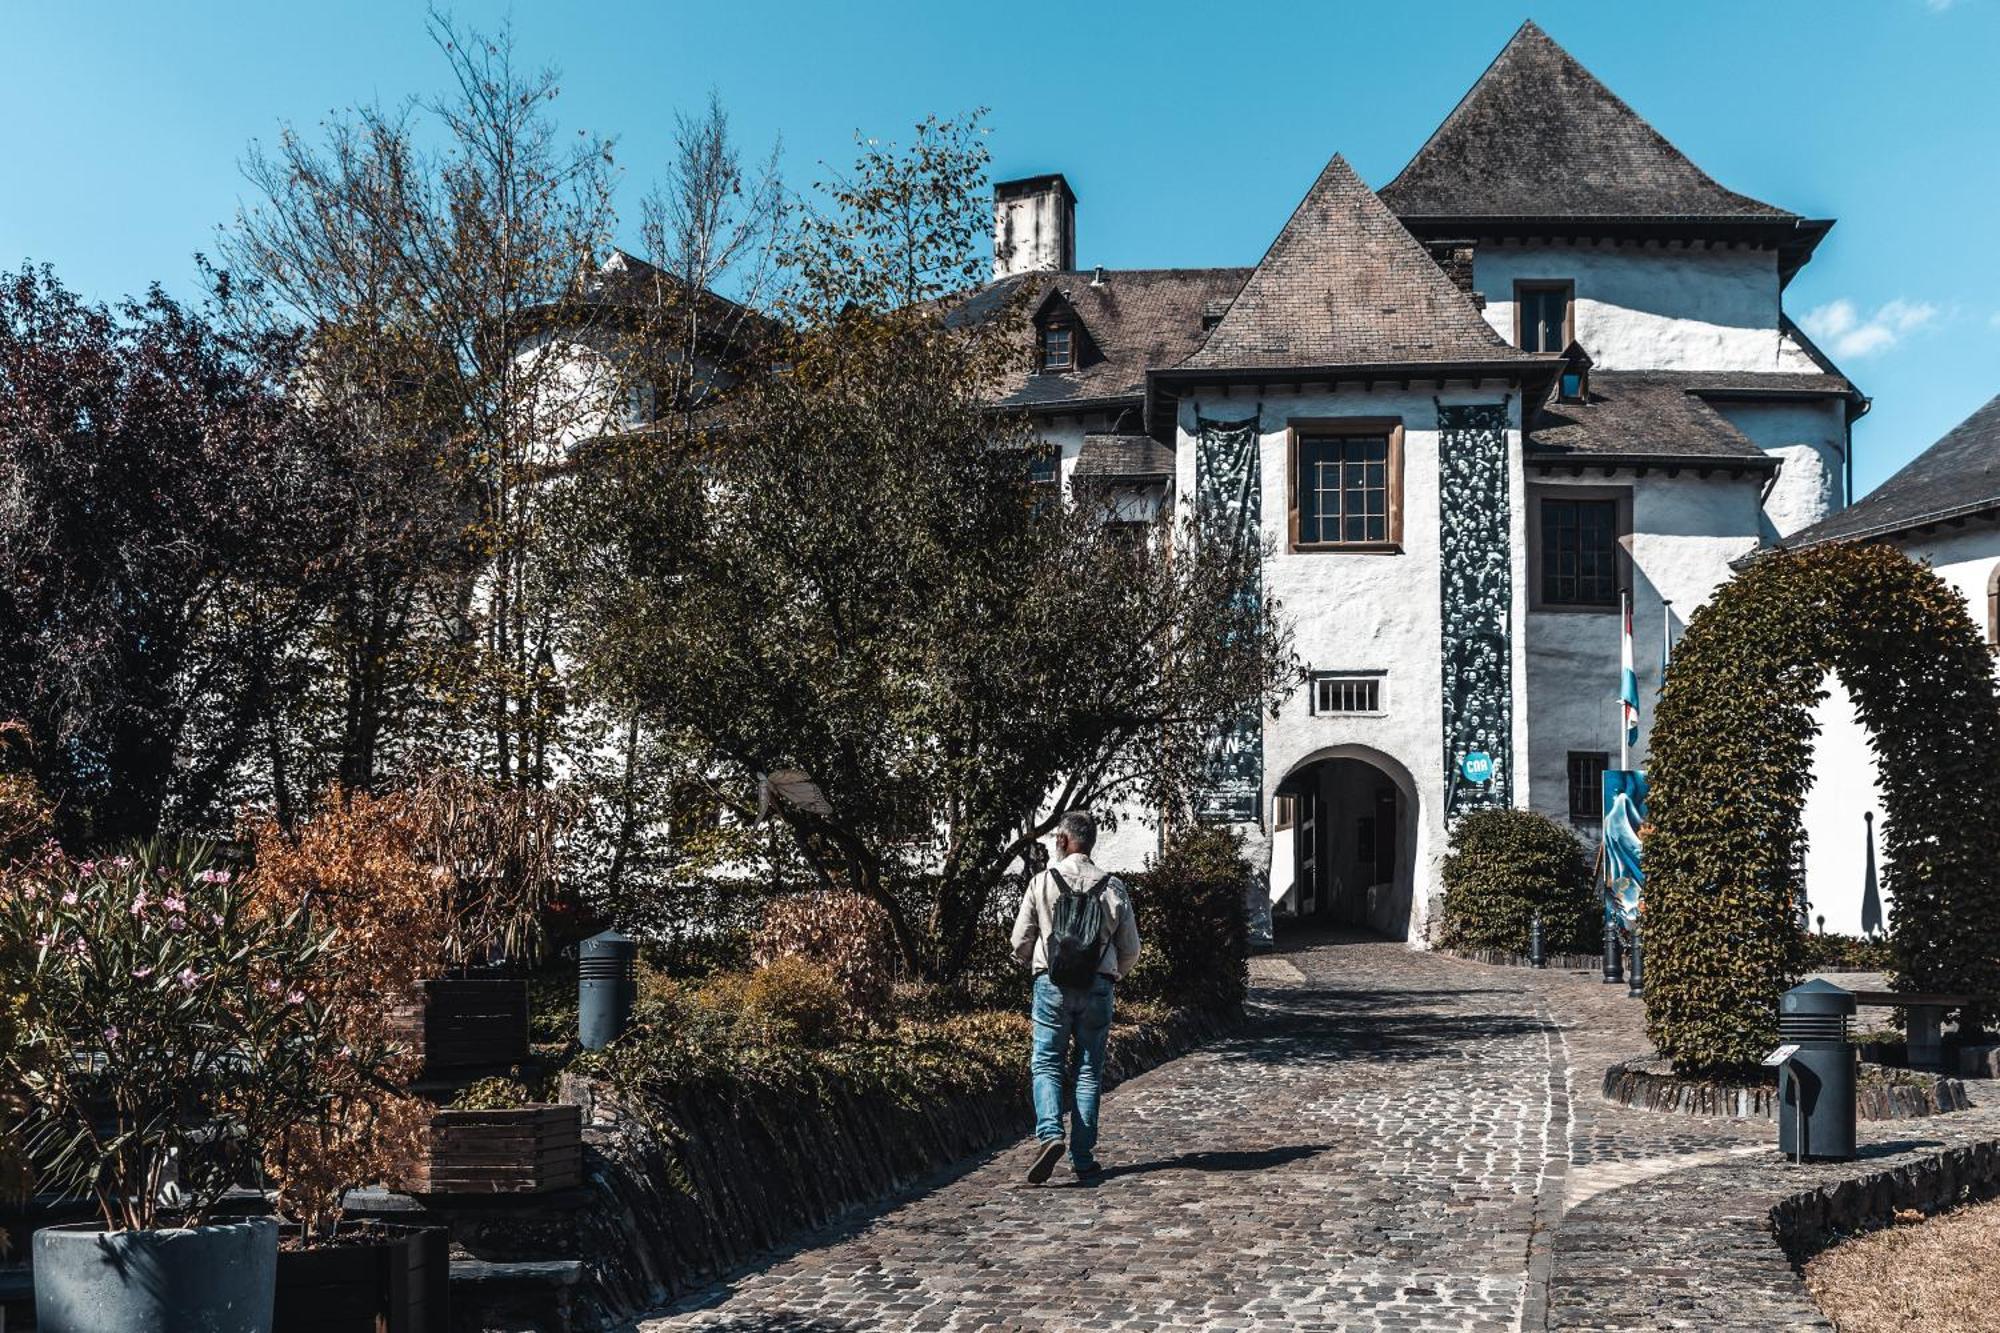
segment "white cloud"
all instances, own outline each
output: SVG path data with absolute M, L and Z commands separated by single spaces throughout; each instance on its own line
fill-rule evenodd
M 1933 322 L 1940 313 L 1937 306 L 1928 302 L 1913 302 L 1898 298 L 1885 303 L 1865 319 L 1849 299 L 1840 298 L 1812 310 L 1801 319 L 1802 326 L 1811 337 L 1827 346 L 1836 357 L 1863 358 L 1892 347 L 1905 336 Z
M 1924 0 L 1925 7 L 1932 13 L 1942 13 L 1952 8 L 1957 0 Z

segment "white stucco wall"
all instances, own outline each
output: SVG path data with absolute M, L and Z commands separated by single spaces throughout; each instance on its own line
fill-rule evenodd
M 1845 507 L 1845 457 L 1848 445 L 1845 402 L 1835 399 L 1823 398 L 1791 401 L 1714 399 L 1710 405 L 1763 451 L 1779 460 L 1780 468 L 1765 499 L 1763 535 L 1766 541 L 1787 537 Z
M 1599 369 L 1810 371 L 1817 369 L 1796 344 L 1779 336 L 1780 291 L 1774 250 L 1675 248 L 1627 243 L 1529 244 L 1492 241 L 1478 247 L 1474 256 L 1474 288 L 1486 297 L 1485 317 L 1510 343 L 1516 338 L 1516 281 L 1563 280 L 1574 282 L 1574 334 Z
M 1454 385 L 1444 391 L 1346 388 L 1332 392 L 1196 395 L 1183 404 L 1178 425 L 1176 494 L 1189 504 L 1195 492 L 1195 419 L 1240 420 L 1257 412 L 1260 421 L 1263 533 L 1271 551 L 1263 567 L 1263 595 L 1276 601 L 1294 628 L 1296 653 L 1314 672 L 1383 672 L 1386 707 L 1380 716 L 1313 716 L 1305 689 L 1294 695 L 1264 727 L 1264 818 L 1270 819 L 1272 794 L 1290 773 L 1321 758 L 1360 757 L 1378 765 L 1401 789 L 1406 800 L 1405 873 L 1409 880 L 1394 891 L 1410 904 L 1409 937 L 1420 942 L 1444 851 L 1438 435 L 1437 405 L 1499 402 L 1505 390 Z M 1391 417 L 1403 422 L 1403 537 L 1401 553 L 1289 552 L 1288 546 L 1289 420 L 1338 417 Z M 1515 675 L 1517 696 L 1526 653 L 1520 634 L 1525 531 L 1520 503 L 1519 394 L 1508 396 L 1515 561 Z M 1274 856 L 1273 877 L 1289 881 L 1289 858 Z M 1516 754 L 1520 753 L 1527 719 L 1515 708 Z M 1517 800 L 1524 799 L 1528 776 L 1516 763 Z
M 1860 932 L 1865 866 L 1866 813 L 1874 814 L 1878 840 L 1882 817 L 1879 781 L 1869 737 L 1856 718 L 1853 700 L 1836 676 L 1827 677 L 1828 696 L 1814 714 L 1820 727 L 1813 760 L 1815 779 L 1801 814 L 1808 841 L 1806 857 L 1806 890 L 1812 916 L 1824 915 L 1827 931 L 1852 934 Z M 1987 582 L 2000 562 L 2000 528 L 1982 526 L 1896 543 L 1905 553 L 1932 566 L 1935 573 L 1964 597 L 1974 624 L 1987 631 Z M 1891 896 L 1882 894 L 1885 912 L 1892 907 Z
M 1642 475 L 1528 478 L 1535 491 L 1629 489 L 1632 497 L 1632 584 L 1634 592 L 1634 663 L 1639 685 L 1641 723 L 1639 743 L 1631 749 L 1630 766 L 1643 768 L 1660 681 L 1664 601 L 1670 601 L 1676 639 L 1690 615 L 1733 575 L 1729 563 L 1757 546 L 1760 474 L 1731 478 L 1715 472 L 1705 479 L 1688 470 L 1671 477 L 1657 468 Z M 1562 821 L 1568 814 L 1568 752 L 1604 751 L 1615 768 L 1619 762 L 1620 622 L 1616 607 L 1606 611 L 1530 610 L 1527 619 L 1527 703 L 1530 806 Z M 1595 837 L 1597 828 L 1583 825 L 1579 830 Z

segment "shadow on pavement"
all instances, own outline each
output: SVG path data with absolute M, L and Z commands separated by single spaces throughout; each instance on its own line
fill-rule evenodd
M 1260 1150 L 1228 1151 L 1194 1151 L 1152 1161 L 1109 1166 L 1087 1184 L 1106 1182 L 1120 1177 L 1164 1171 L 1243 1172 L 1263 1170 L 1306 1159 L 1328 1150 L 1333 1145 L 1315 1144 L 1289 1146 Z

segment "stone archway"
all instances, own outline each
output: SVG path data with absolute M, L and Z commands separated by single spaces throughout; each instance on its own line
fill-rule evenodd
M 1961 597 L 1928 569 L 1889 547 L 1837 546 L 1763 556 L 1694 615 L 1676 652 L 1651 738 L 1644 933 L 1648 1027 L 1654 1043 L 1686 1073 L 1754 1065 L 1776 1041 L 1776 995 L 1801 975 L 1803 937 L 1797 922 L 1804 845 L 1803 804 L 1814 775 L 1814 710 L 1828 671 L 1838 672 L 1872 741 L 1883 792 L 1882 879 L 1897 903 L 1891 929 L 1900 989 L 2000 996 L 2000 715 L 1989 652 Z M 1975 1006 L 1964 1018 L 1975 1027 L 1991 1016 Z
M 1394 938 L 1406 938 L 1411 930 L 1416 871 L 1424 851 L 1424 827 L 1416 785 L 1405 766 L 1385 753 L 1359 744 L 1324 747 L 1294 764 L 1275 786 L 1271 894 L 1279 918 L 1367 929 Z

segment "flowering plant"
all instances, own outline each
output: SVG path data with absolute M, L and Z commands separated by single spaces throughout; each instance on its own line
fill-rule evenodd
M 19 959 L 19 1039 L 0 1050 L 0 1094 L 24 1104 L 23 1142 L 39 1177 L 50 1186 L 93 1196 L 107 1229 L 150 1229 L 167 1213 L 198 1226 L 248 1166 L 257 1147 L 294 1119 L 315 1092 L 316 1057 L 329 1040 L 326 1015 L 309 984 L 330 958 L 334 939 L 305 909 L 274 913 L 255 904 L 205 843 L 157 843 L 103 860 L 75 860 L 53 848 L 0 874 L 0 951 Z

